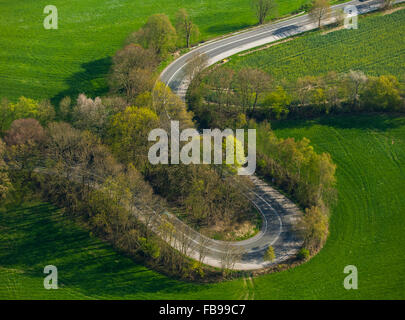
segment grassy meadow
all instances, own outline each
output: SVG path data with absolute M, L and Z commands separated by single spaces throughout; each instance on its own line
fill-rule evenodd
M 256 24 L 256 18 L 250 6 L 250 0 L 209 0 L 205 1 L 195 0 L 145 0 L 141 1 L 129 0 L 56 0 L 51 3 L 58 8 L 58 30 L 44 30 L 43 21 L 46 16 L 42 11 L 49 2 L 41 0 L 16 0 L 12 1 L 0 0 L 0 98 L 4 97 L 13 100 L 23 95 L 27 97 L 39 99 L 50 98 L 55 104 L 65 95 L 75 96 L 83 92 L 91 96 L 105 94 L 108 89 L 105 78 L 111 62 L 111 56 L 121 47 L 129 33 L 136 30 L 144 24 L 149 16 L 156 13 L 166 13 L 173 21 L 176 11 L 180 8 L 186 8 L 200 29 L 202 39 L 207 39 L 244 28 Z M 279 15 L 284 15 L 297 9 L 310 0 L 279 0 Z

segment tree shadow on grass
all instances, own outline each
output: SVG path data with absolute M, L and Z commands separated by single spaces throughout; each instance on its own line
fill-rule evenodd
M 230 24 L 220 24 L 214 25 L 205 30 L 211 34 L 215 34 L 220 35 L 229 33 L 249 27 L 253 26 L 247 23 L 243 23 L 241 22 L 242 23 Z
M 82 71 L 75 73 L 65 80 L 68 85 L 68 89 L 64 90 L 53 97 L 51 99 L 52 104 L 57 108 L 62 98 L 68 96 L 73 99 L 77 98 L 78 94 L 84 93 L 88 96 L 93 98 L 97 96 L 100 96 L 108 92 L 107 75 L 112 63 L 112 58 L 109 57 L 104 58 L 85 63 L 81 65 Z
M 405 125 L 405 115 L 397 114 L 370 113 L 366 114 L 351 114 L 329 115 L 307 120 L 303 119 L 281 120 L 272 122 L 272 129 L 304 128 L 308 128 L 314 125 L 321 125 L 344 129 L 368 129 L 372 130 L 385 131 L 403 126 Z
M 201 286 L 168 278 L 135 262 L 131 259 L 113 250 L 110 245 L 90 236 L 86 230 L 80 228 L 60 213 L 58 209 L 49 204 L 41 204 L 20 209 L 8 210 L 0 221 L 0 226 L 4 227 L 5 233 L 0 239 L 0 247 L 8 249 L 0 252 L 1 267 L 23 270 L 26 275 L 40 280 L 44 279 L 43 269 L 47 265 L 55 265 L 58 269 L 59 282 L 61 289 L 65 286 L 78 289 L 87 295 L 102 296 L 108 295 L 119 297 L 161 293 L 162 295 L 167 294 L 194 292 L 198 291 Z

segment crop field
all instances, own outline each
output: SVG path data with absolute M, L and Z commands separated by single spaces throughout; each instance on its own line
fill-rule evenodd
M 383 16 L 379 14 L 359 19 L 358 29 L 347 30 L 345 29 L 323 34 L 319 31 L 302 36 L 295 40 L 284 43 L 241 57 L 235 56 L 226 66 L 238 69 L 247 66 L 265 70 L 277 80 L 285 79 L 292 80 L 305 75 L 320 75 L 325 74 L 329 71 L 346 72 L 350 70 L 361 70 L 369 75 L 391 74 L 403 79 L 405 71 L 405 31 L 403 27 L 405 23 L 405 10 L 401 10 L 391 14 Z
M 186 8 L 200 29 L 202 39 L 206 39 L 256 24 L 256 19 L 251 9 L 249 0 L 209 0 L 205 1 L 195 0 L 144 0 L 140 1 L 126 0 L 56 0 L 51 3 L 58 8 L 58 30 L 44 30 L 43 21 L 46 16 L 43 11 L 48 2 L 32 0 L 16 0 L 12 1 L 0 0 L 1 19 L 0 24 L 0 98 L 4 97 L 13 100 L 22 95 L 35 99 L 50 98 L 55 104 L 65 95 L 76 95 L 83 92 L 92 96 L 103 94 L 108 90 L 105 77 L 111 62 L 111 57 L 123 44 L 129 33 L 136 30 L 144 24 L 149 16 L 156 13 L 166 13 L 173 19 L 178 8 Z M 297 9 L 310 0 L 282 0 L 279 5 L 279 15 L 284 15 Z
M 60 212 L 48 204 L 24 205 L 0 213 L 0 298 L 63 299 L 113 298 L 118 299 L 237 299 L 247 296 L 256 299 L 375 299 L 379 298 L 392 299 L 405 298 L 405 219 L 405 119 L 381 115 L 327 117 L 310 121 L 288 121 L 275 125 L 277 136 L 284 137 L 309 138 L 317 151 L 328 151 L 337 165 L 339 201 L 332 214 L 329 239 L 320 253 L 308 262 L 294 269 L 253 279 L 253 286 L 248 288 L 241 279 L 215 284 L 199 284 L 176 281 L 149 269 L 116 252 L 109 246 L 92 237 L 62 216 Z M 53 264 L 58 265 L 60 290 L 43 290 L 43 266 Z M 343 288 L 344 268 L 348 264 L 356 265 L 359 273 L 359 289 L 348 291 Z

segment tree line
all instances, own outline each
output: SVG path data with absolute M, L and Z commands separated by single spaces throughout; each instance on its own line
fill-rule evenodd
M 237 71 L 224 67 L 217 67 L 207 72 L 201 81 L 196 81 L 193 85 L 193 93 L 190 97 L 194 102 L 193 110 L 200 121 L 204 123 L 207 118 L 212 119 L 218 123 L 225 121 L 238 121 L 243 115 L 260 121 L 265 120 L 278 120 L 291 117 L 314 117 L 326 114 L 369 112 L 405 112 L 405 96 L 404 85 L 393 75 L 368 76 L 361 71 L 352 70 L 347 73 L 330 72 L 325 75 L 317 76 L 305 76 L 292 81 L 275 81 L 267 72 L 247 67 Z

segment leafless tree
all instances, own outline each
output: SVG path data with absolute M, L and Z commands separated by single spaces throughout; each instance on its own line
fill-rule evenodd
M 178 225 L 176 229 L 176 238 L 178 245 L 178 249 L 181 254 L 185 256 L 186 256 L 193 242 L 193 240 L 192 235 L 188 226 L 181 224 L 183 225 Z
M 202 264 L 208 253 L 209 249 L 208 244 L 209 246 L 210 241 L 208 238 L 201 236 L 200 237 L 197 249 L 199 257 L 198 260 L 200 264 Z
M 113 58 L 113 64 L 110 72 L 110 76 L 109 80 L 112 90 L 117 93 L 124 93 L 129 100 L 132 100 L 137 95 L 144 92 L 144 91 L 152 89 L 154 82 L 153 70 L 157 65 L 159 60 L 155 52 L 151 49 L 145 49 L 138 45 L 131 44 L 118 51 Z
M 251 4 L 259 21 L 259 24 L 263 24 L 265 21 L 266 17 L 273 13 L 274 15 L 277 11 L 277 5 L 275 1 L 276 0 L 251 0 Z
M 395 2 L 395 0 L 380 0 L 381 2 L 381 9 L 384 10 L 388 10 L 392 8 Z
M 221 108 L 224 104 L 229 107 L 233 81 L 234 75 L 234 70 L 227 68 L 218 68 L 210 74 L 209 83 L 212 87 L 214 91 L 214 96 L 219 108 Z
M 300 105 L 303 106 L 307 105 L 310 101 L 311 95 L 316 86 L 316 78 L 309 76 L 304 76 L 306 77 L 298 78 L 298 79 L 296 83 L 296 94 Z
M 221 255 L 221 267 L 223 271 L 225 274 L 230 270 L 234 268 L 236 262 L 240 260 L 241 260 L 242 256 L 244 252 L 243 248 L 235 246 L 229 243 L 228 242 L 225 246 L 223 251 Z
M 321 27 L 322 21 L 323 20 L 329 17 L 330 13 L 330 5 L 329 0 L 313 0 L 311 8 L 309 12 L 309 16 L 317 23 L 319 28 Z
M 45 131 L 37 120 L 33 119 L 18 119 L 13 122 L 4 139 L 8 145 L 20 145 L 28 143 L 39 144 L 44 142 L 46 138 Z
M 362 87 L 367 81 L 367 76 L 361 71 L 356 71 L 350 70 L 346 77 L 346 88 L 349 100 L 351 101 L 354 107 L 358 106 L 359 96 L 360 91 Z
M 188 48 L 190 47 L 191 40 L 193 36 L 195 37 L 198 33 L 198 27 L 194 24 L 192 20 L 189 16 L 187 12 L 183 7 L 182 9 L 181 9 L 177 12 L 176 19 L 177 23 L 176 24 L 177 33 L 182 35 L 185 37 L 187 49 Z
M 197 53 L 193 53 L 191 57 L 189 58 L 185 67 L 185 72 L 186 78 L 189 82 L 193 79 L 203 71 L 208 65 L 208 58 L 207 54 L 195 52 Z
M 268 74 L 261 70 L 248 68 L 242 68 L 238 74 L 237 85 L 239 92 L 240 102 L 241 106 L 245 109 L 250 109 L 254 110 L 257 104 L 260 95 L 267 90 L 268 90 L 271 85 L 271 80 Z

